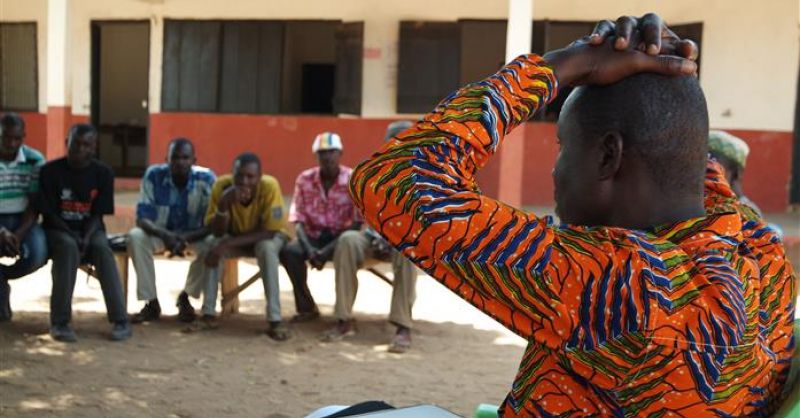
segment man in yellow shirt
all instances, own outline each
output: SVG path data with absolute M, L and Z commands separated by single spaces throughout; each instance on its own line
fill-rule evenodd
M 260 159 L 255 154 L 247 152 L 238 156 L 234 162 L 232 174 L 219 177 L 213 187 L 205 222 L 212 232 L 199 252 L 198 257 L 202 258 L 206 267 L 206 273 L 202 322 L 211 327 L 215 327 L 216 302 L 219 280 L 220 260 L 225 257 L 254 254 L 258 261 L 267 301 L 268 336 L 279 341 L 289 339 L 289 333 L 281 319 L 278 266 L 279 262 L 279 252 L 287 240 L 283 198 L 278 181 L 273 176 L 263 175 Z

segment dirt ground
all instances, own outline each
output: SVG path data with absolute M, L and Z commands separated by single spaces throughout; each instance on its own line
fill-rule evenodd
M 342 343 L 318 343 L 319 334 L 331 325 L 330 315 L 335 296 L 332 268 L 310 274 L 310 287 L 323 312 L 323 320 L 293 326 L 293 339 L 279 344 L 264 336 L 264 292 L 259 284 L 250 287 L 241 297 L 241 313 L 223 319 L 218 330 L 187 333 L 175 317 L 174 299 L 182 287 L 188 261 L 158 260 L 157 264 L 159 296 L 165 316 L 158 322 L 135 326 L 133 339 L 120 343 L 110 342 L 99 284 L 80 273 L 73 301 L 73 325 L 80 341 L 73 344 L 58 343 L 48 336 L 50 280 L 49 265 L 28 278 L 12 281 L 11 303 L 14 314 L 12 322 L 0 324 L 0 417 L 214 417 L 218 416 L 267 417 L 301 417 L 319 407 L 332 404 L 345 405 L 376 398 L 397 406 L 431 403 L 468 416 L 480 402 L 500 403 L 511 383 L 525 342 L 458 298 L 427 276 L 419 275 L 412 350 L 399 356 L 385 351 L 394 328 L 385 321 L 390 299 L 390 287 L 367 272 L 360 272 L 360 288 L 355 308 L 359 333 Z M 288 277 L 281 276 L 282 308 L 285 318 L 293 314 L 294 306 Z M 134 313 L 142 306 L 135 298 L 135 275 L 132 270 L 127 310 Z M 239 271 L 243 278 L 258 268 L 243 261 Z

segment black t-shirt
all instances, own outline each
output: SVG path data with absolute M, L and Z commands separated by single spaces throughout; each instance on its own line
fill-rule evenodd
M 87 222 L 92 215 L 109 215 L 114 213 L 114 178 L 112 170 L 108 166 L 97 160 L 92 160 L 87 167 L 80 169 L 70 168 L 66 158 L 61 158 L 47 163 L 41 168 L 40 175 L 39 208 L 44 216 L 44 228 L 53 227 L 48 220 L 48 216 L 60 217 L 73 230 L 77 232 L 83 232 Z

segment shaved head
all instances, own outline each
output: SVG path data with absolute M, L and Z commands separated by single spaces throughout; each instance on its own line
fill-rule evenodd
M 674 77 L 642 73 L 606 86 L 585 86 L 574 89 L 566 101 L 558 123 L 558 132 L 561 148 L 554 172 L 556 191 L 557 210 L 567 222 L 588 225 L 631 225 L 617 218 L 635 218 L 635 209 L 654 202 L 702 201 L 705 166 L 707 158 L 708 116 L 705 98 L 696 78 L 692 76 Z M 640 218 L 647 218 L 643 213 L 654 210 L 641 208 Z M 640 219 L 632 225 L 641 225 Z

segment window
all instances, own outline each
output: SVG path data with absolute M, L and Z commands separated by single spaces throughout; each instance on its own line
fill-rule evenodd
M 397 111 L 401 113 L 426 113 L 433 109 L 438 102 L 458 88 L 468 83 L 480 80 L 496 72 L 505 62 L 506 20 L 462 20 L 457 22 L 401 22 L 398 76 Z M 532 29 L 532 52 L 542 55 L 548 51 L 565 47 L 575 40 L 591 33 L 597 22 L 535 20 Z M 561 108 L 570 91 L 569 87 L 563 87 L 555 100 L 533 117 L 537 120 L 557 120 Z M 692 39 L 700 44 L 702 40 L 702 23 L 671 26 L 678 36 Z
M 165 25 L 164 68 L 162 91 L 162 108 L 166 111 L 187 111 L 241 113 L 314 113 L 318 114 L 347 113 L 359 114 L 361 105 L 361 53 L 363 41 L 363 24 L 332 21 L 188 21 L 168 20 Z
M 536 20 L 533 25 L 532 51 L 541 55 L 549 51 L 566 47 L 572 42 L 586 35 L 591 34 L 597 22 L 562 21 Z M 549 104 L 540 110 L 537 114 L 533 116 L 533 120 L 550 121 L 556 121 L 560 113 L 562 107 L 572 89 L 572 87 L 562 86 L 557 97 Z
M 36 23 L 0 23 L 0 109 L 6 110 L 33 111 L 38 110 L 37 60 Z
M 416 22 L 402 21 L 400 26 L 397 105 L 397 111 L 401 113 L 424 113 L 429 111 L 443 98 L 458 88 L 459 78 L 459 30 L 457 22 Z

